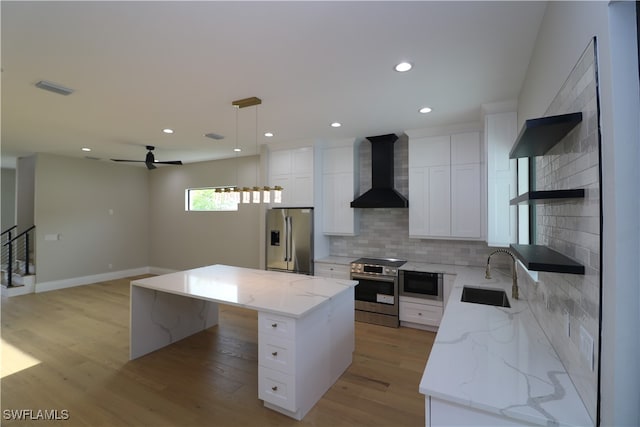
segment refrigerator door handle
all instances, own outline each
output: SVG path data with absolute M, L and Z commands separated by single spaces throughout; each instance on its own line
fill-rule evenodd
M 289 238 L 291 231 L 290 222 L 290 218 L 289 216 L 285 216 L 285 257 L 284 261 L 289 262 L 290 254 L 290 249 L 289 244 L 290 240 Z
M 287 246 L 289 251 L 288 258 L 288 262 L 292 262 L 292 254 L 293 250 L 292 249 L 293 245 L 293 241 L 292 232 L 293 226 L 292 221 L 293 219 L 290 215 L 288 218 L 289 228 L 288 235 L 287 233 L 288 241 Z

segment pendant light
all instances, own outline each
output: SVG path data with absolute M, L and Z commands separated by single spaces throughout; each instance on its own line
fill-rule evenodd
M 280 185 L 273 188 L 268 186 L 258 187 L 258 174 L 259 164 L 255 171 L 255 186 L 251 188 L 249 187 L 243 187 L 241 191 L 237 186 L 233 191 L 235 200 L 239 203 L 246 204 L 253 203 L 258 204 L 262 202 L 266 204 L 273 203 L 282 203 L 282 193 L 283 189 Z M 236 154 L 240 151 L 238 147 L 238 109 L 247 107 L 255 106 L 255 143 L 256 155 L 259 155 L 258 146 L 258 107 L 262 102 L 260 98 L 255 97 L 251 97 L 231 102 L 236 109 L 236 146 L 234 150 Z M 236 164 L 236 181 L 238 181 L 238 169 Z

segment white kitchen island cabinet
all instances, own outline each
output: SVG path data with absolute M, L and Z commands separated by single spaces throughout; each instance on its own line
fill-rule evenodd
M 354 349 L 354 289 L 356 281 L 309 276 L 220 265 L 214 265 L 195 269 L 138 280 L 131 282 L 130 358 L 134 359 L 217 324 L 218 320 L 218 304 L 228 304 L 258 311 L 258 397 L 264 401 L 265 406 L 300 421 L 351 363 Z

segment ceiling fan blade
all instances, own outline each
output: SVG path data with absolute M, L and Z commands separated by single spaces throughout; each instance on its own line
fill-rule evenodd
M 112 161 L 121 162 L 143 162 L 145 161 L 137 160 L 121 159 L 111 159 Z
M 155 164 L 160 164 L 177 165 L 182 165 L 182 162 L 180 161 L 154 161 Z

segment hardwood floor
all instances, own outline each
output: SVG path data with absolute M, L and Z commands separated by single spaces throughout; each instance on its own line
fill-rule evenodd
M 257 396 L 257 312 L 221 305 L 219 325 L 133 361 L 129 361 L 129 282 L 131 278 L 43 293 L 1 299 L 2 340 L 1 421 L 4 426 L 50 425 L 83 426 L 424 426 L 424 398 L 418 392 L 418 386 L 435 334 L 430 332 L 404 328 L 395 329 L 356 322 L 356 347 L 352 365 L 304 418 L 299 422 L 265 408 Z M 58 421 L 9 420 L 9 410 L 33 410 L 31 417 L 38 417 L 38 410 L 57 411 Z M 8 374 L 28 361 L 33 366 Z

